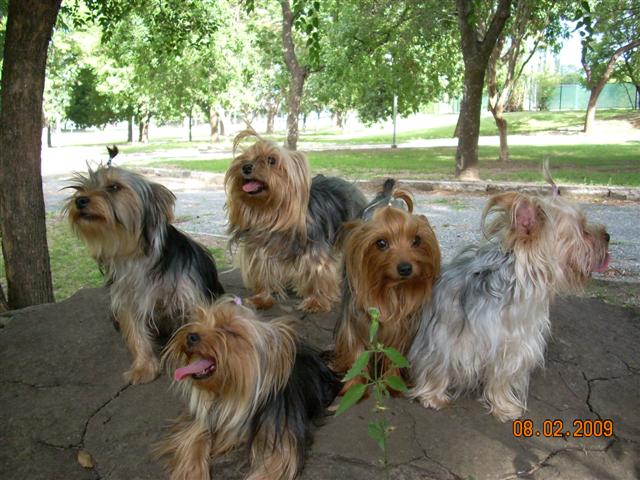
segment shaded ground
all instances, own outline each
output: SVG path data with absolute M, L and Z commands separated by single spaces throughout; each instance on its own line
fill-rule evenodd
M 537 370 L 532 379 L 527 417 L 539 431 L 545 419 L 562 419 L 565 431 L 573 432 L 574 419 L 612 419 L 616 434 L 610 438 L 543 437 L 514 438 L 512 423 L 502 424 L 487 415 L 480 403 L 468 398 L 441 412 L 428 411 L 402 398 L 392 401 L 388 416 L 396 428 L 390 438 L 390 466 L 386 471 L 379 466 L 377 445 L 367 437 L 367 423 L 373 416 L 370 402 L 364 402 L 338 419 L 330 417 L 316 432 L 302 478 L 307 480 L 356 479 L 505 479 L 526 476 L 537 479 L 636 479 L 640 474 L 640 350 L 640 310 L 609 305 L 597 300 L 571 297 L 557 300 L 552 309 L 553 338 L 548 348 L 546 370 Z M 29 308 L 1 317 L 0 345 L 0 479 L 165 479 L 160 466 L 149 453 L 150 446 L 159 439 L 162 427 L 183 408 L 170 390 L 165 376 L 146 386 L 127 386 L 120 375 L 128 366 L 129 356 L 110 319 L 105 289 L 86 289 L 63 303 Z M 299 329 L 308 340 L 320 347 L 328 347 L 335 318 L 335 313 L 302 317 Z M 241 479 L 246 472 L 243 453 L 237 452 L 219 460 L 213 468 L 214 478 Z M 225 287 L 233 293 L 244 294 L 236 272 L 221 275 Z M 93 468 L 82 468 L 77 460 L 80 451 L 84 461 Z

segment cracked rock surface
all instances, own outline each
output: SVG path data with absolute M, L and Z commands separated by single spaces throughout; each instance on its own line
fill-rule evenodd
M 389 440 L 389 467 L 381 468 L 379 447 L 367 436 L 367 424 L 375 419 L 371 399 L 361 403 L 338 418 L 329 417 L 316 429 L 302 478 L 306 480 L 346 479 L 443 480 L 536 478 L 541 479 L 638 479 L 640 473 L 640 311 L 608 305 L 596 299 L 559 298 L 552 307 L 552 338 L 547 350 L 545 369 L 536 371 L 531 381 L 527 418 L 542 435 L 516 439 L 511 422 L 504 424 L 487 415 L 483 406 L 474 398 L 464 398 L 442 411 L 427 410 L 402 398 L 390 399 L 387 417 L 394 428 Z M 165 375 L 149 385 L 129 386 L 122 379 L 130 359 L 118 332 L 112 326 L 106 289 L 86 289 L 61 303 L 8 312 L 0 321 L 0 479 L 165 479 L 161 466 L 154 458 L 150 449 L 161 437 L 163 427 L 183 409 Z M 574 431 L 574 419 L 611 419 L 615 429 L 613 437 L 547 438 L 542 433 L 544 419 L 564 421 L 563 431 Z M 298 324 L 304 338 L 321 348 L 329 348 L 336 313 L 303 316 Z M 212 467 L 213 478 L 243 479 L 247 472 L 247 453 L 242 449 L 217 460 Z M 220 275 L 228 292 L 245 295 L 237 271 Z M 267 313 L 271 317 L 293 311 L 295 299 Z M 78 454 L 91 461 L 83 467 L 78 461 Z

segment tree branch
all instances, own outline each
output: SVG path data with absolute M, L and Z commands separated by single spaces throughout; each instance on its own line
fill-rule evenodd
M 301 73 L 305 76 L 308 73 L 305 68 L 300 65 L 295 52 L 295 47 L 293 39 L 293 31 L 294 15 L 292 11 L 288 0 L 280 0 L 283 15 L 282 30 L 282 35 L 284 51 L 284 59 L 288 69 L 293 75 L 294 72 Z
M 479 46 L 480 52 L 485 56 L 490 55 L 496 42 L 504 27 L 510 15 L 510 12 L 512 0 L 500 0 L 495 13 L 487 30 L 487 32 Z
M 514 77 L 514 81 L 517 82 L 521 76 L 523 72 L 524 69 L 531 59 L 535 53 L 536 52 L 541 40 L 541 38 L 537 38 L 527 58 L 522 63 L 518 72 Z
M 470 17 L 472 9 L 472 2 L 468 0 L 456 0 L 456 2 L 458 13 L 458 19 L 461 36 L 461 45 L 464 53 L 463 58 L 467 57 L 469 55 L 476 55 L 478 50 L 477 33 L 475 26 L 471 26 Z
M 602 75 L 595 86 L 593 88 L 600 90 L 602 89 L 610 77 L 616 63 L 620 56 L 627 52 L 632 50 L 640 45 L 640 39 L 636 39 L 621 47 L 616 50 L 612 55 Z

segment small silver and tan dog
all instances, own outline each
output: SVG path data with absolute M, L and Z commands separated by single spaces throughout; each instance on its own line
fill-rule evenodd
M 520 417 L 526 408 L 530 372 L 544 363 L 544 353 L 550 330 L 549 305 L 555 294 L 580 291 L 592 273 L 606 270 L 609 261 L 608 246 L 609 236 L 604 227 L 589 225 L 579 208 L 559 196 L 550 176 L 546 175 L 554 188 L 554 195 L 547 197 L 531 196 L 513 192 L 496 195 L 489 199 L 482 217 L 482 226 L 486 241 L 480 245 L 467 247 L 445 268 L 435 286 L 432 301 L 425 307 L 418 332 L 409 354 L 412 369 L 413 385 L 410 396 L 420 401 L 424 407 L 439 409 L 463 393 L 477 391 L 493 416 L 503 421 Z

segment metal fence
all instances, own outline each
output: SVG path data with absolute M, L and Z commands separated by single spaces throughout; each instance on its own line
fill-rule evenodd
M 634 85 L 630 83 L 614 83 L 605 85 L 605 86 L 598 99 L 597 108 L 639 108 L 640 97 Z M 554 91 L 548 108 L 553 111 L 574 110 L 586 110 L 590 94 L 590 91 L 578 84 L 560 84 Z

